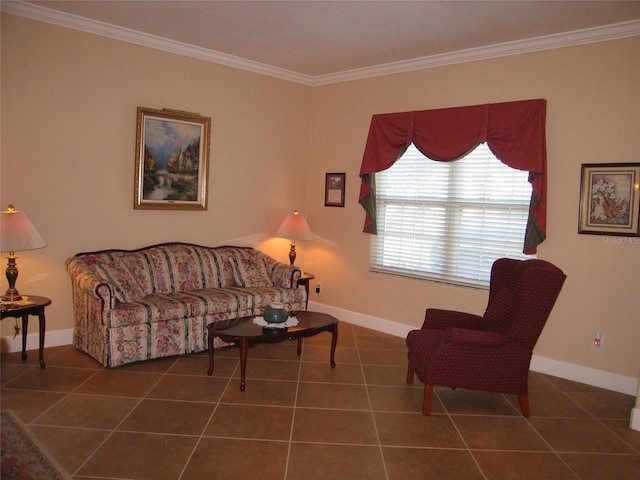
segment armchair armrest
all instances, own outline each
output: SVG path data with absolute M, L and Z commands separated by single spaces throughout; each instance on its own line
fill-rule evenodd
M 460 328 L 475 329 L 483 317 L 473 314 L 462 312 L 447 310 L 428 308 L 425 313 L 425 319 L 421 329 L 429 329 L 442 330 L 450 328 Z
M 485 331 L 460 328 L 450 328 L 445 335 L 444 342 L 477 346 L 494 347 L 502 346 L 510 341 L 510 337 L 506 335 L 498 333 Z

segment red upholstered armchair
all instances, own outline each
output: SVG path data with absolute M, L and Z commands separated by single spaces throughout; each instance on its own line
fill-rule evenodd
M 407 384 L 413 383 L 414 373 L 425 386 L 423 406 L 423 415 L 430 415 L 434 385 L 513 394 L 517 395 L 523 415 L 527 417 L 530 413 L 528 398 L 528 372 L 533 349 L 557 298 L 566 277 L 560 269 L 548 262 L 536 259 L 522 261 L 504 258 L 496 261 L 492 266 L 488 306 L 483 316 L 438 309 L 427 309 L 422 329 L 410 331 L 407 336 L 408 358 Z

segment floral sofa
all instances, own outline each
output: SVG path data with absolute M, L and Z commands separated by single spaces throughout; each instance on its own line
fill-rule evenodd
M 207 325 L 212 322 L 259 314 L 273 301 L 283 302 L 289 311 L 305 310 L 306 292 L 297 286 L 301 273 L 298 268 L 279 262 L 259 251 L 248 247 L 207 247 L 184 243 L 166 243 L 133 250 L 119 249 L 80 253 L 66 261 L 66 267 L 71 279 L 75 322 L 74 327 L 73 346 L 90 355 L 107 367 L 114 367 L 133 362 L 207 350 Z M 216 338 L 215 347 L 224 345 Z

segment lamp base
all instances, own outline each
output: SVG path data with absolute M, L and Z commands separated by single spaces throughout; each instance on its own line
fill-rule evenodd
M 23 298 L 21 294 L 19 294 L 17 290 L 14 292 L 10 292 L 8 289 L 4 296 L 3 294 L 0 298 L 3 302 L 15 302 L 19 301 Z
M 6 277 L 8 281 L 9 287 L 3 296 L 1 297 L 2 301 L 9 301 L 7 302 L 18 301 L 22 299 L 22 298 L 15 286 L 16 281 L 18 276 L 18 270 L 16 264 L 16 256 L 13 252 L 9 252 L 9 254 L 7 257 L 8 262 L 6 270 Z
M 291 248 L 289 253 L 290 265 L 294 265 L 295 260 L 297 255 L 296 256 L 296 252 L 295 239 L 291 244 Z

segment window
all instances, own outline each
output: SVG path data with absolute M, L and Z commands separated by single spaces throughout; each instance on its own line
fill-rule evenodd
M 392 167 L 375 175 L 378 234 L 372 237 L 371 261 L 373 270 L 452 283 L 484 287 L 489 285 L 490 269 L 495 260 L 502 257 L 530 258 L 522 253 L 531 195 L 528 172 L 513 169 L 496 158 L 486 144 L 482 144 L 464 158 L 456 161 L 442 162 L 429 160 L 412 145 Z

